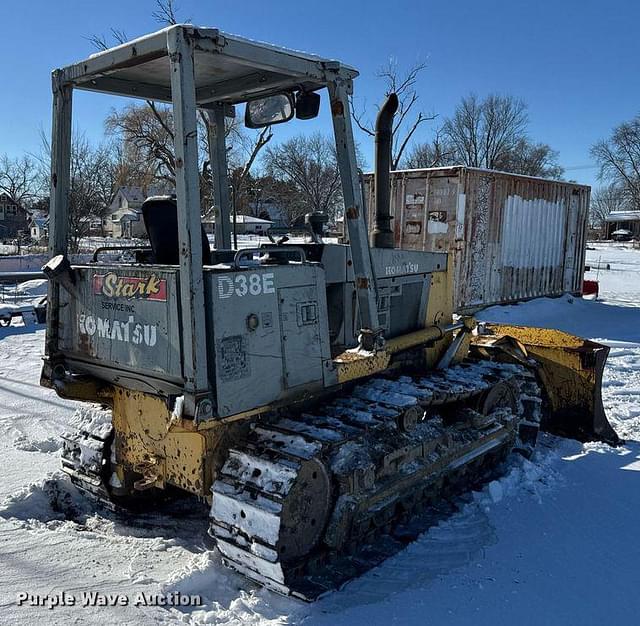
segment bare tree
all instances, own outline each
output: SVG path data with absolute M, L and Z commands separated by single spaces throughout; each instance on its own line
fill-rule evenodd
M 527 175 L 559 178 L 564 173 L 557 161 L 558 153 L 545 144 L 531 142 L 527 134 L 528 122 L 527 105 L 521 100 L 513 97 L 492 94 L 481 100 L 474 93 L 461 100 L 452 117 L 446 119 L 441 130 L 442 143 L 447 147 L 449 161 L 473 167 L 502 170 Z
M 114 136 L 119 136 L 123 143 L 121 153 L 128 161 L 121 161 L 120 178 L 146 190 L 152 183 L 157 188 L 169 191 L 175 188 L 175 169 L 173 113 L 171 108 L 146 99 L 146 106 L 131 105 L 120 111 L 112 111 L 106 122 L 107 132 Z M 250 135 L 241 128 L 235 117 L 226 121 L 225 132 L 227 143 L 229 172 L 235 200 L 242 199 L 245 187 L 245 181 L 260 151 L 271 139 L 273 135 L 269 127 Z M 200 143 L 200 182 L 202 205 L 207 206 L 212 205 L 211 184 L 211 170 L 209 160 L 201 155 L 208 154 L 208 118 L 202 110 L 198 113 L 198 132 Z M 174 0 L 156 0 L 152 17 L 161 24 L 167 26 L 190 21 L 190 18 L 179 20 L 178 15 L 179 8 Z M 106 37 L 93 35 L 89 40 L 100 51 L 109 47 Z M 128 40 L 123 30 L 111 29 L 111 37 L 119 44 Z M 139 179 L 134 182 L 135 175 Z
M 249 137 L 235 124 L 228 132 L 227 136 L 234 139 L 228 153 L 229 177 L 233 195 L 233 202 L 238 213 L 250 213 L 248 205 L 251 183 L 251 172 L 261 150 L 271 141 L 273 134 L 270 127 L 265 127 L 253 137 Z
M 267 149 L 264 161 L 267 174 L 289 185 L 298 197 L 288 198 L 284 208 L 289 224 L 293 223 L 307 212 L 319 211 L 334 217 L 341 201 L 341 190 L 340 179 L 333 142 L 322 134 L 317 133 L 310 136 L 298 135 L 275 147 Z
M 298 188 L 291 180 L 286 180 L 267 175 L 255 178 L 247 185 L 253 201 L 248 208 L 249 214 L 260 218 L 281 221 L 290 226 L 298 224 L 306 213 L 304 201 Z
M 113 146 L 108 143 L 93 145 L 83 133 L 74 133 L 72 139 L 70 166 L 70 184 L 68 210 L 69 247 L 72 252 L 78 251 L 81 238 L 87 236 L 90 232 L 92 222 L 104 219 L 115 189 L 117 170 L 117 164 L 114 154 Z M 42 148 L 38 160 L 38 168 L 42 187 L 47 186 L 50 179 L 50 145 L 47 137 L 41 133 Z
M 599 188 L 595 190 L 591 197 L 590 210 L 589 215 L 590 223 L 593 228 L 603 228 L 610 213 L 614 211 L 624 210 L 626 203 L 624 191 L 620 187 L 615 184 L 611 184 Z
M 416 169 L 447 166 L 456 164 L 455 151 L 443 138 L 441 132 L 438 130 L 432 140 L 416 144 L 411 149 L 403 163 L 403 167 L 410 169 Z
M 152 190 L 157 193 L 162 192 L 168 192 L 172 190 L 172 186 L 159 183 L 155 175 L 155 163 L 144 160 L 140 151 L 133 143 L 124 141 L 111 141 L 114 166 L 115 191 L 120 187 L 140 187 L 144 193 L 148 193 Z
M 420 74 L 426 68 L 426 63 L 418 62 L 405 71 L 400 70 L 396 59 L 390 59 L 388 63 L 377 72 L 377 77 L 381 79 L 385 86 L 385 96 L 396 92 L 399 102 L 399 106 L 394 121 L 393 133 L 394 139 L 392 150 L 392 169 L 397 169 L 403 158 L 405 152 L 420 125 L 427 121 L 435 119 L 436 115 L 428 115 L 419 108 L 419 95 L 416 89 L 416 84 Z M 371 137 L 375 136 L 374 124 L 372 120 L 367 114 L 365 105 L 362 109 L 357 110 L 352 98 L 352 116 L 357 126 L 364 132 Z
M 120 110 L 113 110 L 104 122 L 107 134 L 122 141 L 122 155 L 128 159 L 130 171 L 137 172 L 145 182 L 150 180 L 170 190 L 175 187 L 175 168 L 173 114 L 170 107 L 160 106 L 150 101 L 145 105 L 131 104 Z
M 525 102 L 509 96 L 491 95 L 481 101 L 474 93 L 462 99 L 452 117 L 446 120 L 443 126 L 443 134 L 454 149 L 457 157 L 467 166 L 494 169 L 500 160 L 504 161 L 506 155 L 514 149 L 518 142 L 525 134 L 528 121 Z
M 622 123 L 614 129 L 612 135 L 607 139 L 601 140 L 592 147 L 591 154 L 598 164 L 600 169 L 599 174 L 600 180 L 615 184 L 632 209 L 640 209 L 640 115 L 627 122 Z
M 179 10 L 177 4 L 172 0 L 156 0 L 156 10 L 152 13 L 152 17 L 158 22 L 164 25 L 174 25 L 179 23 L 177 16 Z M 187 23 L 192 22 L 189 17 L 182 22 Z
M 523 136 L 512 149 L 500 158 L 495 160 L 495 169 L 531 176 L 559 179 L 564 175 L 564 170 L 557 161 L 559 153 L 546 144 L 542 143 L 533 143 Z
M 142 187 L 146 192 L 152 185 L 156 190 L 173 191 L 175 186 L 174 122 L 172 108 L 149 101 L 144 105 L 130 105 L 119 111 L 113 110 L 106 121 L 107 133 L 120 141 L 122 147 L 121 178 L 131 184 Z M 250 135 L 240 125 L 236 118 L 229 118 L 225 126 L 227 145 L 228 170 L 235 201 L 240 204 L 245 193 L 246 180 L 260 152 L 273 136 L 271 129 L 267 127 Z M 211 173 L 208 157 L 208 136 L 206 116 L 202 115 L 198 121 L 198 133 L 200 141 L 200 185 L 203 207 L 211 206 Z
M 69 217 L 70 249 L 74 251 L 78 250 L 81 238 L 86 236 L 90 233 L 92 222 L 98 220 L 102 222 L 114 192 L 114 169 L 109 146 L 105 144 L 95 146 L 91 145 L 84 135 L 79 135 L 73 138 L 71 156 L 71 181 L 69 205 Z
M 156 9 L 151 14 L 155 21 L 165 26 L 175 25 L 179 23 L 177 15 L 179 9 L 174 0 L 156 0 L 155 5 Z M 110 47 L 109 38 L 101 34 L 93 34 L 87 38 L 94 48 L 100 51 L 106 50 Z M 110 28 L 110 38 L 119 45 L 129 40 L 125 31 L 121 29 Z M 181 21 L 188 24 L 192 19 L 188 18 Z
M 7 155 L 3 155 L 0 159 L 0 192 L 7 194 L 12 201 L 19 205 L 24 206 L 35 198 L 39 189 L 39 176 L 37 164 L 30 156 L 24 156 L 19 158 L 11 159 Z
M 95 49 L 99 51 L 106 51 L 110 46 L 108 38 L 102 34 L 94 34 L 87 37 L 86 38 Z M 117 44 L 125 43 L 128 39 L 125 31 L 113 28 L 110 28 L 110 38 Z

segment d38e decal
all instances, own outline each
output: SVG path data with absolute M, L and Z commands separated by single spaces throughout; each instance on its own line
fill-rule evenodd
M 251 296 L 255 296 L 263 294 L 271 294 L 275 293 L 274 278 L 274 273 L 239 273 L 233 277 L 224 275 L 218 277 L 218 294 L 219 298 L 224 299 L 230 298 L 234 295 L 238 297 Z

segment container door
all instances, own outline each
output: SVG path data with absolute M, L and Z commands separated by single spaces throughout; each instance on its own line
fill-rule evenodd
M 569 292 L 575 291 L 576 255 L 576 247 L 578 239 L 578 194 L 571 194 L 569 204 L 569 209 L 567 217 L 567 224 L 565 246 L 565 258 L 563 278 L 563 290 Z
M 429 182 L 427 209 L 426 241 L 425 250 L 438 252 L 440 251 L 447 252 L 452 249 L 459 230 L 458 220 L 461 216 L 459 201 L 459 179 L 455 177 L 441 177 L 432 177 Z

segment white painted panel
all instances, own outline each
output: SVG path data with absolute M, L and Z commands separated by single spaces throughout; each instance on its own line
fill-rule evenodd
M 502 244 L 500 259 L 501 264 L 505 266 L 525 268 L 534 268 L 561 264 L 563 257 L 562 245 L 558 245 L 564 234 L 564 222 L 562 218 L 564 211 L 563 203 L 537 199 L 528 200 L 517 196 L 508 196 L 503 215 L 502 234 Z M 545 245 L 552 241 L 553 245 Z
M 465 222 L 466 200 L 466 193 L 458 193 L 458 199 L 456 209 L 456 220 L 455 239 L 459 241 L 464 239 Z
M 448 231 L 448 223 L 435 220 L 431 219 L 427 221 L 428 234 L 446 234 Z

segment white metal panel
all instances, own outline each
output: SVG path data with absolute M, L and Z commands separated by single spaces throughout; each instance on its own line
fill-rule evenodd
M 578 199 L 576 195 L 572 194 L 569 201 L 567 225 L 567 245 L 564 268 L 563 282 L 563 286 L 566 291 L 570 291 L 574 283 L 575 266 L 576 256 L 575 245 L 578 238 L 578 226 L 576 218 L 578 209 Z

